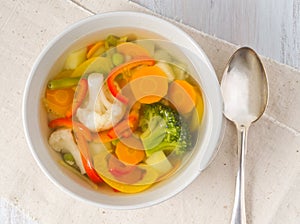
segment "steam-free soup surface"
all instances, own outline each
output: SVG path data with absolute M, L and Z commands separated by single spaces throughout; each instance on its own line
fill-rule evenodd
M 200 87 L 187 70 L 185 65 L 177 58 L 170 54 L 168 50 L 161 48 L 157 41 L 133 37 L 135 35 L 121 36 L 109 35 L 104 39 L 72 52 L 67 56 L 64 66 L 56 77 L 48 82 L 44 97 L 44 104 L 47 110 L 49 121 L 48 125 L 51 130 L 49 141 L 50 146 L 62 156 L 61 164 L 77 173 L 94 186 L 100 188 L 104 185 L 109 185 L 115 192 L 134 193 L 146 190 L 154 184 L 167 178 L 179 170 L 183 163 L 192 155 L 192 151 L 197 138 L 203 112 L 203 101 Z

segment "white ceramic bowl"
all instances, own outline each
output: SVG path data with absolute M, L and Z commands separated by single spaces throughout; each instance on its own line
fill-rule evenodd
M 122 209 L 130 209 L 150 206 L 168 199 L 181 191 L 193 181 L 210 162 L 216 151 L 222 128 L 222 99 L 218 82 L 214 70 L 205 54 L 193 39 L 180 29 L 166 21 L 156 17 L 141 13 L 131 12 L 110 12 L 89 17 L 72 25 L 54 39 L 43 51 L 38 58 L 27 81 L 23 103 L 23 118 L 26 137 L 32 153 L 36 161 L 47 176 L 58 186 L 66 192 L 78 198 L 105 208 Z M 62 64 L 68 53 L 76 48 L 83 46 L 105 37 L 112 32 L 116 34 L 139 33 L 150 38 L 158 38 L 165 39 L 182 46 L 185 50 L 186 55 L 194 67 L 196 75 L 194 78 L 199 82 L 204 93 L 205 111 L 198 142 L 191 158 L 176 174 L 143 192 L 135 194 L 110 193 L 109 191 L 96 191 L 79 178 L 63 168 L 57 163 L 58 155 L 49 146 L 47 141 L 50 131 L 47 126 L 46 112 L 43 107 L 41 98 L 44 92 L 47 81 L 52 77 L 62 68 Z

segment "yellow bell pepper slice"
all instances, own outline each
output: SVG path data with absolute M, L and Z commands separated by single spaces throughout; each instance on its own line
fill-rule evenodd
M 158 177 L 158 174 L 156 170 L 150 166 L 143 164 L 138 165 L 138 167 L 145 170 L 146 171 L 144 176 L 143 179 L 133 184 L 126 184 L 116 180 L 109 170 L 107 160 L 106 158 L 109 153 L 108 151 L 104 150 L 103 150 L 97 154 L 93 157 L 94 165 L 94 167 L 97 172 L 104 182 L 113 188 L 121 192 L 126 193 L 137 193 L 143 191 L 147 189 L 155 183 Z
M 191 131 L 193 131 L 197 130 L 202 121 L 203 116 L 204 112 L 204 103 L 202 93 L 201 94 L 200 90 L 196 89 L 196 106 L 193 110 L 192 112 L 191 125 Z
M 64 66 L 64 70 L 73 70 L 86 60 L 87 47 L 80 49 L 69 54 L 65 62 Z
M 71 77 L 79 77 L 84 75 L 85 74 L 94 73 L 92 72 L 97 72 L 101 73 L 105 75 L 109 73 L 113 66 L 111 61 L 109 58 L 101 57 L 94 57 L 87 60 L 80 65 L 75 69 L 71 75 Z

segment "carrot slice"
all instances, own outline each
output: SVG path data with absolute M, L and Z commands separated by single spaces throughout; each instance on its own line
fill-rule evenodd
M 172 104 L 175 106 L 179 113 L 185 114 L 190 112 L 194 108 L 195 108 L 197 98 L 196 95 L 197 95 L 195 90 L 193 86 L 186 81 L 184 80 L 176 80 L 171 83 L 171 84 L 169 88 L 168 95 Z
M 107 130 L 99 132 L 94 136 L 94 141 L 98 142 L 107 143 L 112 141 L 118 139 L 118 136 L 114 135 L 115 136 L 110 136 L 109 133 L 111 130 Z
M 131 76 L 130 86 L 134 96 L 139 102 L 145 104 L 149 104 L 154 103 L 159 101 L 167 94 L 168 90 L 168 81 L 167 76 L 159 67 L 154 65 L 155 66 L 147 66 L 137 69 L 136 70 L 132 72 L 132 78 Z
M 155 60 L 148 57 L 144 57 L 146 58 L 140 58 L 131 60 L 120 65 L 111 70 L 111 71 L 108 76 L 107 80 L 107 84 L 109 89 L 112 94 L 112 95 L 125 104 L 129 103 L 128 102 L 128 98 L 120 93 L 118 88 L 115 84 L 115 80 L 116 78 L 119 74 L 134 68 L 135 67 L 143 65 L 151 65 L 155 64 Z
M 119 160 L 125 163 L 134 165 L 137 164 L 143 160 L 145 156 L 145 152 L 142 150 L 130 148 L 124 144 L 120 141 L 119 141 L 116 146 L 115 152 Z
M 146 49 L 139 45 L 131 42 L 126 42 L 121 44 L 120 44 L 116 46 L 118 52 L 123 54 L 126 55 L 133 57 L 131 58 L 146 57 L 150 57 L 150 55 L 149 53 Z
M 72 88 L 64 89 L 51 90 L 47 88 L 46 91 L 45 98 L 44 103 L 45 101 L 45 105 L 49 112 L 50 112 L 59 116 L 64 117 L 67 112 L 72 106 L 73 99 L 74 95 L 74 91 Z
M 86 56 L 88 59 L 92 57 L 99 48 L 100 50 L 100 47 L 104 46 L 105 41 L 104 43 L 104 41 L 100 41 L 94 44 L 89 48 Z M 104 48 L 103 52 L 105 50 Z
M 97 43 L 93 43 L 89 45 L 87 47 L 87 53 L 93 46 Z

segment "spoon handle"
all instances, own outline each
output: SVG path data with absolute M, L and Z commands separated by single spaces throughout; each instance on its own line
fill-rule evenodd
M 247 140 L 248 126 L 241 125 L 237 125 L 238 139 L 238 151 L 240 159 L 239 164 L 239 168 L 237 173 L 236 184 L 235 194 L 234 205 L 231 220 L 231 224 L 246 224 L 246 220 L 245 199 L 245 191 L 244 178 L 245 160 L 245 156 L 247 149 Z

